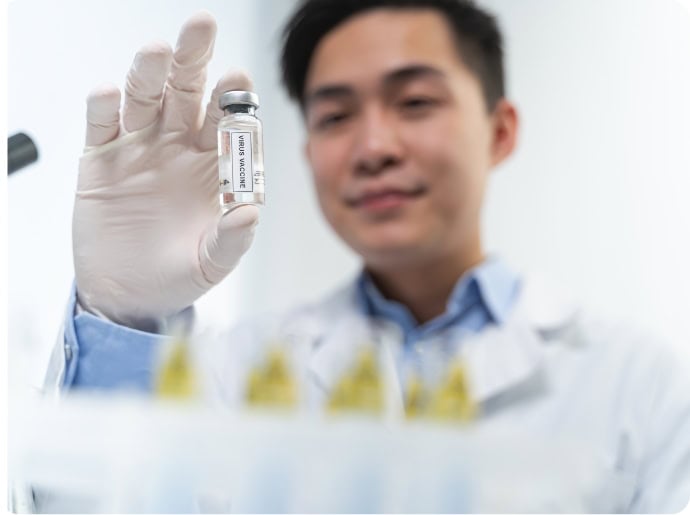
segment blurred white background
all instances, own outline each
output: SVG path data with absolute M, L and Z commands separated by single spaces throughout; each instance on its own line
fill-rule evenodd
M 670 0 L 486 0 L 478 2 L 496 13 L 505 33 L 509 95 L 520 109 L 522 129 L 517 153 L 493 175 L 485 213 L 485 238 L 489 250 L 502 256 L 519 271 L 534 271 L 569 290 L 586 305 L 604 315 L 626 317 L 673 340 L 682 350 L 690 347 L 686 310 L 690 307 L 690 127 L 690 14 L 677 2 Z M 219 24 L 215 55 L 208 72 L 211 85 L 227 67 L 243 67 L 253 75 L 262 105 L 258 113 L 264 122 L 268 206 L 264 208 L 255 243 L 234 274 L 198 304 L 201 324 L 221 326 L 258 311 L 277 310 L 317 297 L 351 277 L 358 269 L 357 259 L 330 233 L 318 210 L 302 153 L 303 133 L 298 112 L 287 100 L 279 84 L 278 58 L 282 23 L 296 2 L 285 0 L 85 1 L 14 0 L 9 6 L 8 69 L 8 132 L 27 131 L 39 145 L 40 161 L 9 179 L 9 308 L 10 374 L 11 384 L 39 384 L 61 320 L 73 277 L 71 254 L 71 211 L 84 130 L 85 98 L 91 88 L 105 81 L 121 86 L 137 47 L 159 37 L 174 45 L 178 29 L 187 17 L 199 9 L 211 10 Z

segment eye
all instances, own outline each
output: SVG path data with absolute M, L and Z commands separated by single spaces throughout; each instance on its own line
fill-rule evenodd
M 349 113 L 345 112 L 335 112 L 322 116 L 316 120 L 316 129 L 323 130 L 336 126 L 349 118 Z
M 439 103 L 434 99 L 429 97 L 416 96 L 405 98 L 398 102 L 398 106 L 403 110 L 407 112 L 414 113 L 412 114 L 422 112 L 433 107 Z

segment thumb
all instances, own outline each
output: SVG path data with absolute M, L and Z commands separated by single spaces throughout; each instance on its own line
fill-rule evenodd
M 204 237 L 199 250 L 200 268 L 205 279 L 213 285 L 219 283 L 237 264 L 242 256 L 249 248 L 253 240 L 254 230 L 258 222 L 259 211 L 256 206 L 247 204 L 239 206 L 222 216 L 215 227 L 211 228 Z

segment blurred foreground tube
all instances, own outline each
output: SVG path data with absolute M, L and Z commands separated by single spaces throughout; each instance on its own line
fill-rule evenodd
M 37 161 L 38 157 L 38 150 L 32 139 L 24 133 L 21 132 L 8 137 L 8 176 L 24 167 Z

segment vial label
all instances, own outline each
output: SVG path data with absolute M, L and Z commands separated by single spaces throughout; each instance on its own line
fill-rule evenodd
M 233 171 L 232 170 L 233 177 L 234 191 L 239 192 L 253 192 L 253 177 L 254 173 L 252 159 L 252 141 L 250 132 L 231 132 L 231 140 Z
M 220 166 L 221 178 L 220 184 L 221 188 L 221 192 L 227 193 L 242 192 L 254 192 L 254 178 L 256 174 L 254 170 L 252 132 L 224 131 L 221 134 L 221 159 L 226 162 L 226 166 Z

